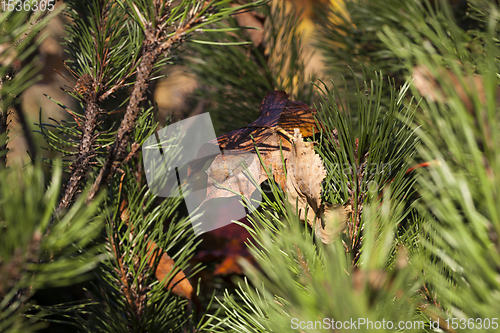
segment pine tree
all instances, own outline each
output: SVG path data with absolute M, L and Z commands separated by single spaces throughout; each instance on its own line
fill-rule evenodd
M 103 228 L 103 218 L 96 214 L 102 197 L 88 206 L 84 205 L 83 198 L 77 200 L 67 213 L 54 215 L 62 180 L 61 161 L 55 161 L 51 179 L 47 181 L 40 162 L 16 169 L 17 166 L 5 167 L 6 153 L 8 116 L 13 110 L 23 126 L 28 142 L 30 157 L 36 158 L 36 149 L 18 97 L 24 90 L 39 79 L 37 76 L 39 64 L 35 55 L 35 49 L 42 39 L 37 37 L 39 32 L 58 11 L 35 12 L 6 10 L 1 15 L 1 28 L 0 105 L 0 207 L 0 331 L 5 332 L 32 331 L 47 326 L 39 320 L 45 318 L 49 313 L 32 302 L 32 298 L 39 290 L 51 287 L 69 285 L 88 277 L 88 273 L 104 258 L 102 248 L 93 241 Z M 60 307 L 51 312 L 61 311 Z
M 70 58 L 65 65 L 78 78 L 75 87 L 67 92 L 79 102 L 79 110 L 66 109 L 75 120 L 38 124 L 50 147 L 63 155 L 63 162 L 52 160 L 51 181 L 46 182 L 34 148 L 30 153 L 35 162 L 18 172 L 12 168 L 0 168 L 0 213 L 0 331 L 37 330 L 45 319 L 65 323 L 87 332 L 249 332 L 392 331 L 416 332 L 457 331 L 494 332 L 498 330 L 499 286 L 499 160 L 498 78 L 500 3 L 489 1 L 345 0 L 341 7 L 319 2 L 314 18 L 314 50 L 306 44 L 299 28 L 300 14 L 287 2 L 241 2 L 237 7 L 224 0 L 167 2 L 152 0 L 94 0 L 86 2 L 68 0 L 64 13 L 70 18 L 65 46 Z M 261 102 L 268 91 L 285 90 L 292 100 L 302 101 L 314 108 L 318 132 L 307 139 L 328 173 L 321 184 L 321 201 L 332 207 L 351 207 L 343 230 L 327 245 L 303 219 L 271 172 L 260 203 L 242 196 L 240 201 L 248 210 L 248 224 L 237 222 L 250 233 L 247 245 L 258 266 L 241 259 L 244 274 L 235 291 L 228 286 L 212 303 L 199 302 L 199 293 L 212 294 L 201 285 L 181 284 L 204 268 L 188 264 L 199 242 L 190 225 L 197 220 L 184 212 L 181 198 L 156 198 L 146 184 L 140 147 L 159 127 L 152 90 L 165 67 L 181 63 L 198 76 L 199 88 L 190 99 L 206 101 L 218 135 L 256 120 Z M 6 115 L 11 106 L 22 116 L 16 97 L 34 81 L 36 59 L 29 58 L 31 41 L 46 21 L 34 13 L 6 12 L 1 15 L 2 31 L 1 79 L 0 140 L 6 139 Z M 35 304 L 33 297 L 44 288 L 71 284 L 92 277 L 85 287 L 85 299 L 49 307 Z M 322 53 L 325 70 L 310 75 L 306 68 L 312 52 Z M 261 36 L 245 26 L 236 14 L 254 15 L 262 24 Z M 17 70 L 12 53 L 25 63 Z
M 198 324 L 201 308 L 193 309 L 194 295 L 174 295 L 180 272 L 184 270 L 195 246 L 194 237 L 187 220 L 176 210 L 180 200 L 165 200 L 160 204 L 145 187 L 138 147 L 155 131 L 154 102 L 148 89 L 160 69 L 170 63 L 179 46 L 186 40 L 195 41 L 194 33 L 235 13 L 256 6 L 258 2 L 232 7 L 225 1 L 208 2 L 186 1 L 175 3 L 150 0 L 142 1 L 68 1 L 64 13 L 70 18 L 65 45 L 70 57 L 65 66 L 78 78 L 75 87 L 67 92 L 79 102 L 81 110 L 71 110 L 61 103 L 55 102 L 73 116 L 74 122 L 39 123 L 39 129 L 51 147 L 64 156 L 64 170 L 70 175 L 65 185 L 56 180 L 45 196 L 33 198 L 11 197 L 14 202 L 0 219 L 7 235 L 30 231 L 15 225 L 15 215 L 7 212 L 32 204 L 34 216 L 44 216 L 43 220 L 25 220 L 36 231 L 37 243 L 43 234 L 50 245 L 44 248 L 39 260 L 29 238 L 19 245 L 21 250 L 16 250 L 15 238 L 5 244 L 5 252 L 2 256 L 2 279 L 6 275 L 5 298 L 2 285 L 2 325 L 14 331 L 20 327 L 15 315 L 36 309 L 25 304 L 36 289 L 46 286 L 37 279 L 48 280 L 44 273 L 51 268 L 54 272 L 54 285 L 61 285 L 57 277 L 58 269 L 66 280 L 94 268 L 96 260 L 106 258 L 93 272 L 99 282 L 86 293 L 90 299 L 73 307 L 73 319 L 68 322 L 86 331 L 193 331 Z M 30 27 L 29 16 L 40 17 L 29 11 L 18 14 L 2 13 L 6 40 L 24 50 L 28 42 L 19 44 L 18 40 Z M 6 116 L 8 107 L 30 82 L 27 74 L 35 64 L 22 68 L 10 84 L 2 84 L 2 131 L 6 131 Z M 93 219 L 105 220 L 105 234 L 96 235 Z M 70 259 L 57 261 L 56 251 L 66 251 Z M 5 82 L 12 64 L 6 61 L 2 68 Z M 44 307 L 45 313 L 61 313 L 62 309 Z M 5 190 L 2 194 L 2 204 L 9 205 L 8 195 Z M 15 50 L 7 49 L 6 60 L 11 61 Z M 21 195 L 35 181 L 27 179 L 27 185 L 21 188 Z M 51 203 L 42 211 L 36 209 L 48 199 Z M 45 185 L 38 174 L 35 183 L 43 189 Z M 34 269 L 42 271 L 33 278 L 28 278 Z M 59 230 L 70 223 L 71 227 L 65 234 Z M 83 266 L 79 271 L 72 268 L 76 261 Z M 176 264 L 169 269 L 163 266 L 173 260 Z M 56 230 L 64 240 L 54 241 Z M 24 269 L 24 261 L 28 261 L 34 268 Z M 100 247 L 88 248 L 88 242 L 95 242 Z M 52 171 L 55 177 L 60 177 L 60 168 Z M 158 270 L 167 270 L 158 281 Z M 83 254 L 71 261 L 74 252 Z M 77 215 L 78 209 L 83 210 L 82 216 Z M 29 291 L 18 294 L 23 287 Z M 7 35 L 8 30 L 19 35 Z M 196 268 L 191 268 L 191 274 L 196 273 Z M 24 251 L 20 256 L 15 251 Z M 62 196 L 57 195 L 62 188 Z
M 365 318 L 365 324 L 355 328 L 364 331 L 374 331 L 366 322 L 392 321 L 394 327 L 383 326 L 384 331 L 394 331 L 401 320 L 405 326 L 399 331 L 496 331 L 498 327 L 494 312 L 498 305 L 498 226 L 497 201 L 498 178 L 496 145 L 498 129 L 497 95 L 498 77 L 498 4 L 486 1 L 470 1 L 464 10 L 463 2 L 427 1 L 345 1 L 344 11 L 332 6 L 330 11 L 322 10 L 317 46 L 323 50 L 326 61 L 326 76 L 333 79 L 332 85 L 319 84 L 321 100 L 316 105 L 320 122 L 326 127 L 316 148 L 329 172 L 323 188 L 325 200 L 338 203 L 355 202 L 356 206 L 344 234 L 331 246 L 318 243 L 284 200 L 265 199 L 249 230 L 254 235 L 248 244 L 261 269 L 244 262 L 246 278 L 235 293 L 227 292 L 220 302 L 222 309 L 215 317 L 209 331 L 262 332 L 304 331 L 311 332 L 333 330 L 331 319 L 341 322 Z M 367 189 L 371 162 L 390 165 L 393 172 L 376 174 L 378 187 L 374 193 Z M 227 71 L 218 75 L 230 83 L 235 75 Z M 389 83 L 383 84 L 378 70 L 390 76 Z M 284 196 L 277 185 L 273 184 L 274 197 Z M 349 165 L 348 172 L 338 167 Z

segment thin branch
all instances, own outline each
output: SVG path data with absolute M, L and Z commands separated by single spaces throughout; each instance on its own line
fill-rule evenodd
M 91 156 L 94 156 L 94 144 L 97 138 L 94 134 L 98 123 L 99 108 L 95 100 L 95 99 L 88 103 L 85 112 L 85 117 L 81 138 L 79 142 L 78 151 L 76 159 L 72 165 L 71 175 L 66 187 L 63 197 L 58 207 L 58 210 L 67 208 L 76 194 L 79 190 L 82 178 L 84 178 L 91 164 Z
M 296 261 L 301 269 L 302 269 L 302 273 L 310 280 L 311 280 L 311 274 L 308 262 L 307 261 L 297 244 L 294 244 L 294 247 L 296 251 L 298 258 Z
M 123 291 L 128 302 L 134 312 L 138 311 L 137 310 L 136 305 L 133 299 L 130 287 L 127 278 L 127 274 L 125 271 L 124 266 L 122 261 L 122 257 L 119 253 L 114 237 L 110 237 L 109 241 L 110 241 L 112 249 L 118 265 L 119 270 L 117 270 L 118 275 L 122 285 Z
M 91 189 L 88 194 L 87 202 L 92 201 L 96 194 L 103 184 L 107 183 L 114 173 L 116 163 L 120 164 L 123 159 L 129 140 L 130 135 L 135 126 L 140 110 L 140 103 L 147 97 L 145 96 L 149 85 L 149 80 L 154 67 L 155 62 L 162 53 L 168 52 L 173 45 L 181 41 L 189 30 L 195 25 L 203 21 L 203 17 L 194 16 L 185 24 L 177 29 L 175 33 L 164 42 L 160 44 L 157 36 L 159 28 L 153 30 L 150 23 L 146 23 L 145 36 L 142 47 L 142 58 L 137 70 L 137 78 L 123 119 L 120 125 L 115 142 L 111 149 L 107 159 L 103 167 L 100 171 Z
M 68 208 L 75 195 L 79 192 L 82 180 L 86 175 L 92 164 L 92 158 L 95 157 L 95 143 L 100 135 L 96 131 L 99 124 L 99 116 L 102 113 L 98 103 L 103 101 L 112 93 L 122 87 L 125 81 L 131 74 L 127 75 L 110 90 L 106 94 L 102 94 L 102 90 L 106 83 L 102 73 L 102 69 L 109 60 L 109 47 L 113 46 L 106 44 L 102 54 L 97 54 L 97 58 L 101 65 L 99 70 L 93 76 L 86 74 L 80 77 L 75 84 L 74 91 L 81 96 L 81 100 L 85 105 L 85 111 L 83 123 L 81 127 L 77 117 L 75 118 L 82 132 L 79 142 L 76 158 L 71 167 L 71 174 L 62 199 L 57 210 Z M 105 34 L 106 24 L 108 17 L 110 6 L 101 7 L 100 16 L 97 23 L 98 29 Z M 93 35 L 94 44 L 97 50 L 97 40 L 95 35 Z
M 8 127 L 8 123 L 7 119 L 8 117 L 8 113 L 4 111 L 0 110 L 0 136 L 4 134 L 7 134 Z M 4 145 L 0 143 L 0 166 L 5 166 L 6 162 L 7 143 L 6 141 Z
M 107 91 L 100 96 L 99 100 L 102 101 L 103 101 L 115 92 L 120 89 L 124 87 L 126 80 L 130 78 L 134 73 L 135 75 L 135 71 L 132 71 L 129 73 L 124 77 L 116 84 Z M 132 66 L 133 67 L 134 67 L 133 63 Z

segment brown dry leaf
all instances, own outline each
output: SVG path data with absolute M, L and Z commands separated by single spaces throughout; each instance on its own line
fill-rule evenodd
M 190 301 L 195 303 L 198 307 L 200 309 L 201 304 L 191 284 L 182 270 L 179 270 L 171 280 L 169 284 L 165 286 L 167 289 L 171 289 L 175 295 L 187 298 Z M 175 267 L 175 261 L 165 252 L 163 252 L 157 266 L 155 273 L 155 277 L 160 281 L 164 281 L 166 278 Z M 121 203 L 120 208 L 120 218 L 127 224 L 130 217 L 130 213 L 128 209 L 128 200 L 124 199 Z M 149 258 L 148 263 L 152 268 L 154 264 L 157 256 L 154 252 L 157 247 L 156 243 L 148 241 L 147 245 Z M 133 228 L 130 232 L 134 232 Z
M 175 295 L 187 298 L 190 301 L 195 303 L 198 307 L 200 309 L 201 304 L 196 294 L 194 289 L 182 270 L 179 269 L 167 285 L 168 277 L 175 268 L 175 261 L 165 252 L 163 252 L 158 263 L 158 265 L 155 271 L 155 277 L 160 281 L 165 282 L 166 288 L 171 290 Z M 151 253 L 156 249 L 157 245 L 153 242 L 148 242 L 149 254 L 150 254 L 149 265 L 152 267 L 156 259 L 156 255 L 151 255 Z
M 321 239 L 324 244 L 329 244 L 336 240 L 341 232 L 346 228 L 347 222 L 350 218 L 352 214 L 353 210 L 351 205 L 344 205 L 336 204 L 334 205 L 325 205 L 324 208 L 323 214 L 320 218 L 321 223 L 317 223 L 315 231 L 317 236 Z
M 286 190 L 288 194 L 288 199 L 293 208 L 297 209 L 300 219 L 307 220 L 308 224 L 315 229 L 315 234 L 326 244 L 333 242 L 344 228 L 352 210 L 351 205 L 343 206 L 339 204 L 335 205 L 323 204 L 321 201 L 321 183 L 326 176 L 326 173 L 320 156 L 314 152 L 314 142 L 304 142 L 301 135 L 300 130 L 296 129 L 293 138 L 292 136 L 293 146 L 290 158 L 286 161 L 287 175 Z
M 315 216 L 319 211 L 321 207 L 321 183 L 326 176 L 326 172 L 321 159 L 314 151 L 313 142 L 304 142 L 299 130 L 296 129 L 293 138 L 293 147 L 290 158 L 287 159 L 286 163 L 287 173 L 286 190 L 289 195 L 289 200 L 293 207 L 298 200 L 298 209 L 299 217 L 304 220 L 306 219 L 305 208 L 308 204 L 310 208 L 307 213 L 307 219 L 311 226 Z
M 265 16 L 255 11 L 249 11 L 238 14 L 233 15 L 240 27 L 253 27 L 258 29 L 248 29 L 247 32 L 254 45 L 258 47 L 262 43 L 264 32 L 263 28 L 264 24 Z M 231 7 L 237 7 L 237 4 L 232 4 Z
M 321 184 L 326 174 L 321 158 L 314 151 L 314 143 L 304 142 L 302 138 L 307 137 L 318 131 L 314 119 L 314 110 L 310 109 L 305 103 L 289 101 L 286 94 L 280 91 L 268 93 L 262 104 L 259 118 L 247 126 L 225 134 L 200 149 L 209 149 L 218 143 L 222 151 L 215 159 L 206 171 L 208 178 L 208 192 L 200 205 L 204 204 L 212 199 L 230 197 L 240 194 L 249 199 L 256 188 L 252 178 L 259 184 L 268 179 L 268 175 L 258 159 L 254 144 L 256 145 L 265 167 L 271 170 L 274 179 L 288 195 L 289 200 L 293 207 L 297 209 L 300 218 L 307 221 L 310 226 L 315 228 L 316 235 L 325 243 L 331 243 L 343 229 L 351 211 L 351 206 L 325 205 L 321 203 Z M 197 171 L 193 165 L 190 169 L 191 175 Z M 243 171 L 243 164 L 249 173 Z M 306 206 L 309 210 L 306 217 Z M 283 167 L 285 161 L 286 171 Z
M 214 198 L 218 198 L 236 196 L 235 192 L 244 195 L 248 200 L 257 188 L 251 177 L 259 184 L 269 178 L 260 162 L 256 153 L 239 152 L 238 150 L 224 151 L 216 157 L 214 161 L 206 171 L 208 175 L 208 192 L 202 204 Z M 290 143 L 286 139 L 282 139 L 277 132 L 268 134 L 267 139 L 258 145 L 259 152 L 267 169 L 271 169 L 275 180 L 284 188 L 285 178 L 285 172 L 283 168 L 283 161 L 281 157 L 280 146 L 285 158 L 289 155 L 291 147 Z M 246 168 L 247 172 L 243 172 Z
M 486 104 L 486 97 L 484 89 L 483 78 L 478 75 L 468 76 L 464 77 L 464 82 L 467 88 L 464 88 L 456 74 L 449 70 L 441 69 L 438 74 L 439 76 L 444 82 L 452 84 L 457 94 L 463 102 L 470 113 L 474 115 L 474 105 L 470 94 L 477 94 L 481 103 Z M 413 68 L 413 76 L 415 86 L 423 97 L 435 102 L 446 102 L 449 98 L 436 77 L 426 66 L 421 65 Z
M 207 263 L 205 262 L 221 261 L 216 266 L 213 275 L 219 275 L 242 274 L 243 270 L 238 261 L 243 258 L 255 265 L 256 263 L 245 244 L 251 236 L 247 229 L 240 225 L 232 223 L 203 234 L 201 237 L 202 241 L 198 249 L 199 251 L 193 259 L 196 262 Z M 239 220 L 242 223 L 249 225 L 246 217 Z
M 222 135 L 215 140 L 204 145 L 200 150 L 199 155 L 206 149 L 213 149 L 217 144 L 223 152 L 218 155 L 207 170 L 209 187 L 205 198 L 201 204 L 215 198 L 230 197 L 238 193 L 242 194 L 249 200 L 256 187 L 243 170 L 242 164 L 246 165 L 253 178 L 260 184 L 268 178 L 266 173 L 258 159 L 254 144 L 254 141 L 267 168 L 271 168 L 275 180 L 285 190 L 285 174 L 281 152 L 286 160 L 291 150 L 291 143 L 281 137 L 279 128 L 290 131 L 298 127 L 303 136 L 311 136 L 314 132 L 318 132 L 314 119 L 314 110 L 309 108 L 305 103 L 289 101 L 286 93 L 282 91 L 275 91 L 267 94 L 261 106 L 260 117 L 247 126 Z M 203 165 L 204 161 L 197 161 L 190 165 L 189 173 L 190 177 L 200 171 L 199 167 Z M 220 184 L 232 190 L 230 191 L 216 184 Z M 281 134 L 285 133 L 285 138 L 288 133 L 281 130 Z
M 245 127 L 227 133 L 217 138 L 212 144 L 218 144 L 221 149 L 226 150 L 242 150 L 250 152 L 255 152 L 253 143 L 250 137 L 252 134 L 258 147 L 260 143 L 266 140 L 269 135 L 275 132 L 272 129 L 278 126 L 293 134 L 293 128 L 299 128 L 304 138 L 312 135 L 313 131 L 318 132 L 315 122 L 314 117 L 316 110 L 309 108 L 305 103 L 298 101 L 289 101 L 287 94 L 283 91 L 274 91 L 267 94 L 261 105 L 260 114 L 259 118 Z
M 179 270 L 177 274 L 173 277 L 171 281 L 166 287 L 167 289 L 171 289 L 174 294 L 185 297 L 191 301 L 194 294 L 194 290 L 191 284 L 186 277 L 183 271 Z M 161 257 L 157 268 L 155 274 L 156 278 L 160 281 L 166 281 L 167 276 L 171 273 L 174 268 L 175 264 L 174 260 L 166 253 L 163 253 Z
M 204 199 L 203 203 L 213 198 L 230 197 L 234 196 L 234 193 L 216 185 L 221 183 L 226 187 L 236 190 L 238 193 L 250 196 L 256 188 L 252 181 L 244 170 L 243 165 L 245 165 L 249 173 L 254 176 L 259 175 L 261 167 L 259 160 L 255 158 L 255 154 L 235 151 L 222 151 L 206 171 L 209 176 L 208 183 L 210 189 L 212 189 Z M 262 177 L 257 177 L 257 179 L 260 183 Z

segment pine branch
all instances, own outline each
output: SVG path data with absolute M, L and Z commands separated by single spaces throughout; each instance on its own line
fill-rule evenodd
M 160 2 L 154 2 L 154 17 L 149 18 L 150 21 L 143 17 L 136 5 L 132 3 L 132 11 L 138 18 L 138 20 L 143 27 L 145 37 L 142 44 L 142 53 L 140 62 L 137 68 L 137 75 L 128 105 L 123 119 L 118 130 L 115 142 L 111 148 L 108 156 L 95 181 L 92 186 L 86 201 L 91 201 L 102 186 L 108 182 L 114 174 L 116 167 L 122 164 L 125 152 L 130 140 L 130 135 L 135 127 L 139 115 L 141 110 L 140 105 L 142 101 L 146 99 L 151 76 L 153 72 L 156 61 L 162 55 L 167 56 L 175 45 L 183 41 L 190 32 L 210 21 L 210 16 L 208 11 L 216 9 L 212 2 L 206 0 L 187 11 L 188 7 L 184 8 L 185 12 L 189 19 L 181 21 L 173 34 L 167 35 L 167 30 L 170 18 L 168 14 L 162 15 L 164 8 Z M 230 13 L 237 12 L 240 7 L 227 12 Z M 211 21 L 216 21 L 222 19 L 219 17 L 215 17 Z M 186 5 L 183 3 L 178 6 Z
M 87 278 L 87 273 L 96 267 L 103 258 L 101 245 L 96 245 L 95 240 L 102 230 L 103 218 L 96 215 L 102 200 L 96 200 L 89 206 L 85 205 L 83 197 L 76 201 L 66 215 L 57 217 L 51 222 L 57 203 L 61 181 L 62 169 L 60 161 L 56 161 L 50 185 L 48 188 L 41 163 L 34 163 L 24 167 L 22 175 L 14 168 L 7 168 L 0 170 L 0 176 L 4 181 L 0 182 L 0 221 L 2 237 L 0 244 L 0 296 L 3 300 L 0 304 L 0 331 L 5 332 L 15 332 L 22 326 L 24 331 L 34 328 L 34 324 L 49 313 L 33 307 L 28 302 L 35 292 L 40 289 L 74 284 Z M 50 225 L 52 232 L 46 232 Z
M 92 100 L 87 101 L 86 107 L 85 118 L 82 128 L 82 132 L 78 147 L 78 152 L 76 158 L 71 167 L 72 169 L 70 177 L 66 186 L 65 192 L 58 207 L 58 210 L 67 208 L 68 207 L 79 190 L 81 185 L 81 181 L 87 173 L 91 164 L 91 159 L 94 155 L 94 144 L 97 138 L 95 131 L 98 123 L 98 117 L 100 110 L 96 102 L 95 96 Z
M 8 138 L 8 110 L 3 107 L 0 110 L 0 166 L 5 168 L 6 164 L 6 159 L 8 150 L 7 146 Z M 0 91 L 3 87 L 3 80 L 4 79 L 0 78 Z M 2 103 L 1 97 L 0 99 L 0 103 Z
M 143 54 L 137 70 L 137 78 L 123 119 L 117 134 L 116 140 L 103 167 L 99 173 L 89 193 L 87 200 L 91 202 L 97 192 L 104 183 L 107 183 L 114 172 L 113 164 L 116 162 L 121 163 L 123 158 L 124 153 L 129 142 L 129 137 L 135 126 L 140 110 L 139 105 L 144 99 L 154 65 L 158 57 L 164 52 L 168 52 L 172 45 L 180 41 L 191 26 L 201 21 L 200 17 L 194 17 L 184 26 L 178 29 L 175 34 L 164 43 L 160 43 L 157 36 L 163 32 L 161 28 L 153 29 L 150 25 L 145 31 L 145 39 L 143 43 Z
M 60 203 L 58 209 L 67 209 L 82 185 L 82 180 L 88 172 L 92 164 L 92 158 L 96 156 L 96 142 L 100 134 L 96 132 L 100 121 L 100 117 L 104 112 L 98 105 L 116 91 L 124 87 L 125 82 L 133 74 L 134 62 L 129 63 L 129 68 L 119 81 L 114 82 L 107 77 L 108 68 L 116 53 L 113 49 L 119 47 L 114 44 L 114 39 L 120 36 L 120 32 L 112 30 L 116 24 L 126 24 L 121 17 L 115 22 L 116 18 L 120 13 L 116 11 L 112 2 L 96 2 L 92 4 L 98 8 L 96 17 L 90 15 L 91 9 L 86 6 L 80 9 L 80 14 L 87 14 L 96 29 L 93 33 L 83 37 L 93 44 L 100 52 L 96 54 L 93 60 L 97 62 L 97 69 L 92 70 L 92 74 L 85 73 L 79 77 L 73 91 L 84 106 L 85 112 L 81 127 L 81 134 L 75 160 L 71 166 L 71 175 Z M 77 21 L 76 25 L 82 25 L 82 21 Z M 108 86 L 112 87 L 106 90 Z
M 119 248 L 116 242 L 117 235 L 114 233 L 108 240 L 110 244 L 112 249 L 112 253 L 117 262 L 117 273 L 120 280 L 123 292 L 124 293 L 128 303 L 134 312 L 136 313 L 137 307 L 133 299 L 130 287 L 128 282 L 126 269 L 123 264 L 122 256 L 119 252 Z M 113 230 L 116 230 L 115 222 L 114 224 L 112 220 L 111 223 Z
M 109 198 L 114 204 L 114 213 L 108 217 L 108 226 L 106 234 L 107 251 L 113 259 L 103 263 L 99 271 L 99 284 L 90 291 L 90 295 L 96 302 L 88 308 L 88 317 L 82 319 L 81 324 L 89 332 L 129 331 L 138 332 L 181 332 L 185 328 L 189 332 L 195 331 L 191 327 L 196 319 L 192 314 L 191 301 L 197 302 L 195 292 L 183 288 L 183 284 L 190 284 L 187 280 L 200 269 L 196 267 L 189 267 L 189 260 L 193 255 L 196 246 L 195 235 L 189 229 L 190 222 L 188 217 L 178 217 L 178 209 L 183 200 L 176 198 L 169 198 L 158 204 L 158 200 L 149 193 L 147 186 L 140 186 L 135 177 L 135 169 L 129 164 L 124 164 L 119 190 L 112 193 Z
M 44 39 L 40 38 L 35 42 L 33 41 L 40 31 L 60 10 L 59 9 L 52 12 L 46 11 L 44 12 L 40 11 L 33 13 L 30 11 L 7 11 L 2 13 L 2 18 L 0 24 L 0 104 L 0 137 L 2 137 L 0 144 L 0 165 L 5 165 L 6 161 L 7 147 L 8 117 L 10 108 L 13 107 L 20 121 L 28 144 L 28 148 L 32 158 L 36 158 L 36 147 L 33 140 L 29 126 L 22 110 L 16 103 L 19 96 L 32 84 L 39 80 L 37 76 L 39 68 L 37 60 L 34 56 L 35 46 L 39 44 Z

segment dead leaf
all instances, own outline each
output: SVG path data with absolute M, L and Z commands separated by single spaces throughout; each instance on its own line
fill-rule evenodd
M 465 76 L 464 81 L 465 87 L 461 82 L 457 75 L 450 70 L 442 69 L 437 74 L 442 81 L 447 84 L 451 84 L 454 88 L 457 94 L 471 114 L 474 114 L 474 104 L 471 96 L 476 93 L 481 103 L 486 105 L 486 95 L 485 95 L 483 79 L 481 75 Z M 449 98 L 437 77 L 431 72 L 429 68 L 423 65 L 413 67 L 413 76 L 415 86 L 422 96 L 434 102 L 447 102 Z
M 176 274 L 171 278 L 169 283 L 167 277 L 173 272 L 176 267 L 174 261 L 167 253 L 160 250 L 161 256 L 155 271 L 155 277 L 160 281 L 165 283 L 165 287 L 171 290 L 173 294 L 186 298 L 197 305 L 198 309 L 201 309 L 201 304 L 194 289 L 182 270 L 178 270 Z M 150 266 L 153 266 L 156 259 L 156 254 L 151 254 L 157 247 L 155 243 L 150 241 L 147 245 L 149 250 L 150 258 L 148 262 Z
M 249 201 L 257 185 L 269 178 L 264 167 L 271 171 L 274 179 L 288 195 L 289 200 L 293 207 L 297 208 L 300 218 L 307 221 L 310 226 L 315 228 L 316 235 L 325 243 L 331 243 L 343 229 L 351 211 L 351 206 L 321 204 L 321 183 L 326 175 L 322 160 L 314 151 L 314 143 L 303 141 L 303 137 L 307 137 L 318 131 L 314 118 L 314 110 L 310 109 L 305 103 L 290 101 L 282 90 L 268 93 L 262 104 L 259 118 L 247 126 L 225 134 L 201 148 L 197 156 L 203 156 L 203 149 L 212 149 L 218 144 L 222 152 L 215 159 L 206 171 L 208 190 L 200 206 L 213 199 L 233 197 L 237 195 L 244 195 Z M 204 162 L 197 161 L 189 169 L 191 175 L 200 172 L 199 168 Z M 257 156 L 256 146 L 262 160 L 262 165 Z M 309 210 L 306 217 L 306 206 Z
M 264 26 L 265 16 L 255 11 L 248 11 L 234 15 L 234 17 L 240 27 L 253 27 L 258 29 L 250 29 L 246 30 L 252 41 L 254 45 L 258 47 L 262 42 L 264 33 L 263 26 Z M 235 7 L 240 6 L 236 4 L 233 4 L 230 6 Z
M 200 244 L 199 251 L 193 259 L 197 262 L 208 262 L 216 260 L 221 261 L 219 264 L 217 264 L 213 273 L 215 275 L 219 275 L 242 274 L 242 269 L 238 262 L 241 257 L 252 263 L 256 264 L 245 243 L 251 238 L 249 232 L 243 227 L 237 224 L 232 223 L 223 227 L 213 230 L 202 235 L 203 242 Z M 248 224 L 246 217 L 238 220 L 243 223 Z
M 165 287 L 171 290 L 175 295 L 187 298 L 189 301 L 194 302 L 201 310 L 201 304 L 191 284 L 182 270 L 179 270 Z M 155 271 L 155 277 L 160 281 L 166 281 L 167 276 L 175 269 L 175 262 L 168 254 L 160 249 L 161 256 Z M 147 245 L 149 258 L 148 263 L 150 267 L 154 266 L 157 257 L 157 253 L 154 253 L 157 248 L 156 242 L 148 241 Z M 120 217 L 128 226 L 128 221 L 130 217 L 130 213 L 128 207 L 128 200 L 124 199 L 120 205 Z M 134 233 L 134 228 L 132 228 L 130 233 Z
M 321 183 L 326 176 L 326 171 L 320 156 L 314 152 L 314 142 L 304 142 L 300 130 L 296 129 L 292 139 L 293 141 L 293 147 L 291 155 L 286 164 L 287 174 L 286 191 L 288 195 L 288 199 L 293 208 L 296 208 L 299 214 L 299 218 L 307 221 L 310 226 L 315 229 L 315 234 L 326 244 L 333 242 L 344 228 L 352 210 L 351 205 L 332 205 L 321 202 Z
M 316 154 L 313 147 L 315 143 L 309 142 L 304 142 L 300 130 L 296 129 L 293 138 L 292 136 L 293 144 L 291 155 L 286 162 L 287 173 L 286 190 L 289 195 L 289 200 L 293 206 L 298 199 L 300 209 L 299 214 L 300 218 L 305 220 L 305 209 L 303 209 L 308 204 L 311 209 L 307 212 L 307 221 L 314 221 L 314 216 L 319 212 L 321 205 L 321 183 L 326 176 L 326 171 L 320 156 Z
M 333 205 L 325 204 L 324 211 L 320 218 L 320 223 L 316 223 L 315 231 L 316 235 L 320 238 L 323 243 L 329 244 L 336 240 L 341 232 L 343 232 L 346 227 L 347 223 L 350 218 L 353 211 L 352 206 L 348 204 L 346 205 L 335 204 Z
M 194 295 L 194 290 L 191 284 L 186 277 L 183 271 L 179 270 L 172 279 L 166 287 L 168 289 L 172 289 L 173 293 L 179 296 L 182 296 L 190 300 L 191 300 Z M 167 253 L 163 253 L 161 257 L 155 273 L 155 277 L 160 281 L 166 281 L 167 276 L 172 272 L 175 266 L 175 262 Z
M 313 131 L 318 132 L 314 118 L 315 109 L 310 109 L 305 103 L 288 100 L 287 94 L 283 91 L 274 91 L 267 94 L 261 105 L 260 114 L 259 118 L 245 127 L 227 133 L 219 137 L 211 143 L 218 144 L 221 149 L 226 150 L 239 150 L 251 152 L 255 152 L 253 143 L 250 137 L 251 134 L 258 145 L 267 139 L 274 131 L 272 129 L 278 126 L 293 134 L 293 128 L 299 128 L 303 137 L 308 137 L 312 135 Z
M 210 189 L 217 189 L 209 192 L 201 204 L 213 198 L 232 197 L 236 194 L 221 187 L 217 184 L 223 184 L 223 186 L 236 190 L 236 193 L 242 194 L 250 196 L 256 188 L 256 187 L 245 171 L 245 168 L 253 176 L 260 174 L 261 166 L 255 154 L 240 152 L 236 150 L 228 151 L 223 150 L 206 171 L 209 176 L 208 183 Z M 260 181 L 262 176 L 255 177 Z
M 214 146 L 219 146 L 223 153 L 216 157 L 206 172 L 208 176 L 208 193 L 200 205 L 212 199 L 233 196 L 238 193 L 250 198 L 256 187 L 243 170 L 242 163 L 246 167 L 258 184 L 269 178 L 259 162 L 255 148 L 254 142 L 257 147 L 266 167 L 271 168 L 275 181 L 285 190 L 285 172 L 283 168 L 282 151 L 285 158 L 289 155 L 291 148 L 290 142 L 282 137 L 283 133 L 276 129 L 281 128 L 287 131 L 293 131 L 293 128 L 298 128 L 303 136 L 311 136 L 314 132 L 318 132 L 314 118 L 315 110 L 309 108 L 305 103 L 289 101 L 286 93 L 282 91 L 275 91 L 267 94 L 261 106 L 260 117 L 247 126 L 225 134 L 201 147 L 198 156 L 204 156 L 203 152 L 207 150 L 213 151 Z M 205 161 L 199 160 L 190 165 L 188 173 L 189 177 L 196 177 Z M 230 190 L 225 189 L 217 184 L 222 185 Z

